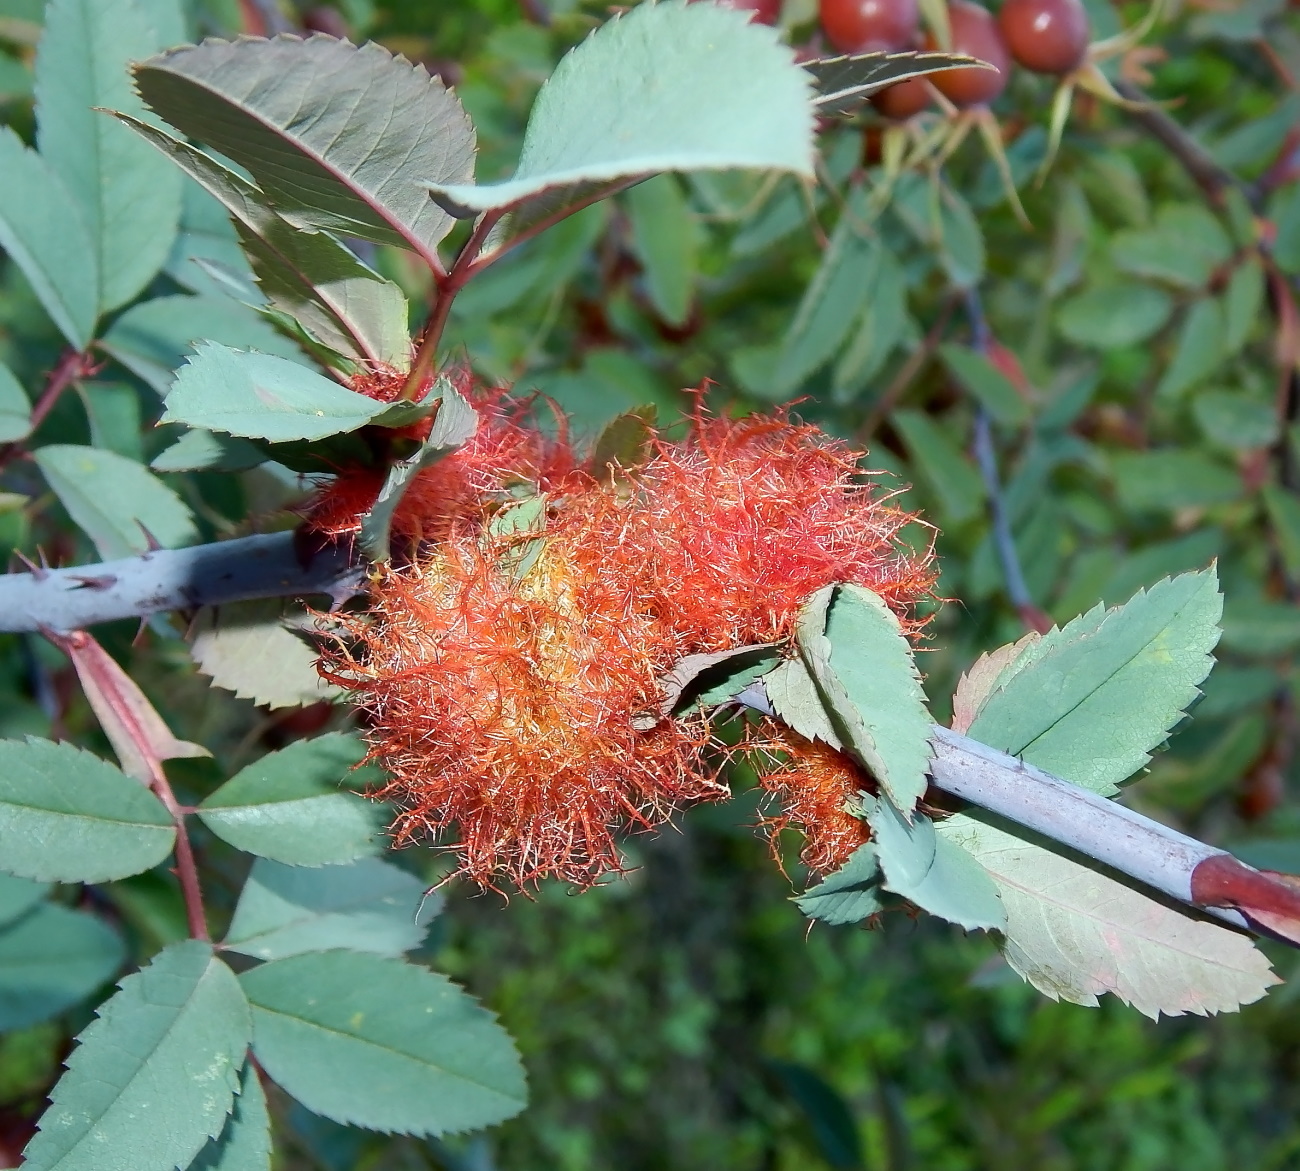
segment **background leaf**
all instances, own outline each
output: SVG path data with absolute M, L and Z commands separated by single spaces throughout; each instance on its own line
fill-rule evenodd
M 273 709 L 332 700 L 340 694 L 339 689 L 323 680 L 315 670 L 316 655 L 308 644 L 284 626 L 284 602 L 268 598 L 201 610 L 193 628 L 191 653 L 200 672 L 210 677 L 215 685 L 234 692 L 236 696 Z
M 118 971 L 126 953 L 119 935 L 98 917 L 47 902 L 0 930 L 0 1032 L 23 1028 L 47 1020 L 87 998 Z
M 643 268 L 646 287 L 653 305 L 665 322 L 679 326 L 685 323 L 690 312 L 696 275 L 699 228 L 682 191 L 679 178 L 665 173 L 632 187 L 625 197 L 630 222 L 633 248 Z
M 458 101 L 427 72 L 371 42 L 360 48 L 319 34 L 306 38 L 244 39 L 231 43 L 214 40 L 173 50 L 136 67 L 136 85 L 147 104 L 186 136 L 200 141 L 246 168 L 279 213 L 295 226 L 320 228 L 364 240 L 405 245 L 431 261 L 453 221 L 428 198 L 425 182 L 466 182 L 473 175 L 474 132 Z M 305 107 L 315 112 L 309 120 L 299 117 Z
M 99 1018 L 84 1031 L 25 1155 L 24 1167 L 37 1171 L 166 1171 L 189 1163 L 209 1138 L 220 1133 L 230 1110 L 250 1036 L 249 1008 L 235 976 L 202 941 L 186 941 L 164 949 L 146 968 L 122 981 L 117 994 L 99 1008 Z
M 162 266 L 172 249 L 181 210 L 181 176 L 141 141 L 95 108 L 143 110 L 126 70 L 129 62 L 147 57 L 163 46 L 144 9 L 134 0 L 115 0 L 111 6 L 95 0 L 51 0 L 45 11 L 45 29 L 36 58 L 36 108 L 39 148 L 43 159 L 62 180 L 82 210 L 98 259 L 100 313 L 110 311 L 132 300 Z
M 45 898 L 51 889 L 50 884 L 18 877 L 0 872 L 0 926 L 10 923 L 20 918 Z
M 972 815 L 958 814 L 937 827 L 942 839 L 961 844 L 986 869 L 998 887 L 1007 914 L 1004 953 L 1014 969 L 1048 997 L 1094 1006 L 1099 995 L 1109 991 L 1147 1016 L 1230 1011 L 1260 998 L 1278 979 L 1247 936 L 1161 902 L 1096 869 L 1024 839 Z
M 210 830 L 238 849 L 294 866 L 317 866 L 342 863 L 379 851 L 389 811 L 384 805 L 346 791 L 343 786 L 357 783 L 350 770 L 365 758 L 366 746 L 350 734 L 332 733 L 309 740 L 299 741 L 244 768 L 199 805 L 199 815 Z
M 1214 569 L 1165 580 L 1135 596 L 1124 606 L 1105 613 L 1101 606 L 1030 645 L 1007 669 L 967 730 L 972 737 L 1100 794 L 1116 793 L 1119 783 L 1145 764 L 1189 704 L 1200 694 L 1198 685 L 1210 671 L 1223 606 Z
M 170 815 L 153 794 L 110 764 L 69 744 L 29 738 L 24 741 L 0 740 L 0 862 L 9 873 L 41 881 L 100 882 L 135 874 L 155 866 L 171 852 L 175 834 Z
M 519 1113 L 527 1100 L 523 1072 L 511 1040 L 490 1015 L 444 977 L 401 961 L 341 951 L 306 954 L 262 965 L 240 977 L 254 1012 L 254 1053 L 269 1075 L 307 1108 L 335 1121 L 402 1133 L 438 1135 L 490 1125 Z
M 441 908 L 441 899 L 435 896 L 424 897 L 424 883 L 402 869 L 377 859 L 365 858 L 346 865 L 305 868 L 259 859 L 249 873 L 223 946 L 263 960 L 279 959 L 304 952 L 340 948 L 397 956 L 420 945 L 430 921 Z
M 180 547 L 192 542 L 199 536 L 190 510 L 172 490 L 139 463 L 103 449 L 73 445 L 43 445 L 32 456 L 51 487 L 75 523 L 91 538 L 102 560 L 114 560 L 149 550 L 151 537 L 164 548 Z
M 538 95 L 530 116 L 516 173 L 509 181 L 478 186 L 435 181 L 428 186 L 445 205 L 477 211 L 511 206 L 555 188 L 567 188 L 671 170 L 771 168 L 812 176 L 812 111 L 809 75 L 795 64 L 792 53 L 770 28 L 715 4 L 688 5 L 682 0 L 639 5 L 605 24 L 562 59 Z
M 25 438 L 31 429 L 31 407 L 27 396 L 18 380 L 7 366 L 0 362 L 0 442 L 12 442 Z
M 233 1109 L 220 1135 L 209 1141 L 190 1165 L 189 1171 L 271 1171 L 271 1131 L 265 1096 L 258 1073 L 252 1062 L 246 1062 L 243 1071 Z

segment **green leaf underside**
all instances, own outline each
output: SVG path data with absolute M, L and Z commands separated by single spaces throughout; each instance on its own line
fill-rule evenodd
M 0 127 L 0 214 L 0 246 L 22 271 L 48 314 L 71 345 L 83 350 L 92 339 L 98 315 L 98 279 L 94 245 L 82 213 L 60 178 L 36 152 L 26 147 L 11 127 Z
M 111 6 L 92 0 L 52 0 L 45 12 L 45 27 L 35 63 L 38 143 L 42 157 L 60 177 L 83 212 L 98 258 L 100 312 L 107 312 L 132 300 L 165 263 L 176 235 L 181 209 L 181 176 L 145 144 L 98 110 L 105 107 L 142 112 L 142 106 L 132 88 L 126 64 L 154 53 L 163 46 L 145 11 L 135 0 L 115 0 Z
M 663 171 L 738 168 L 770 168 L 813 177 L 813 120 L 810 75 L 795 64 L 792 51 L 780 41 L 777 32 L 741 14 L 712 4 L 688 5 L 682 0 L 642 4 L 606 23 L 563 58 L 541 90 L 529 118 L 517 170 L 512 180 L 486 185 L 454 184 L 430 176 L 434 198 L 461 213 L 510 207 L 555 188 L 614 181 Z
M 199 807 L 199 816 L 216 835 L 241 850 L 290 865 L 311 867 L 348 862 L 379 851 L 388 812 L 385 806 L 340 789 L 367 751 L 357 738 L 341 733 L 331 733 L 312 740 L 299 741 L 246 767 L 214 792 Z
M 284 626 L 284 603 L 278 599 L 262 599 L 202 609 L 195 623 L 190 652 L 199 670 L 219 686 L 253 702 L 272 709 L 309 704 L 338 698 L 341 690 L 322 679 L 316 669 L 316 655 L 308 644 Z
M 124 947 L 117 933 L 97 917 L 56 904 L 47 903 L 0 930 L 0 1033 L 43 1022 L 86 998 L 117 972 L 124 958 Z
M 288 866 L 260 858 L 251 870 L 240 897 L 224 945 L 231 950 L 265 960 L 279 959 L 304 952 L 340 948 L 396 956 L 421 945 L 429 922 L 442 906 L 440 897 L 424 898 L 424 883 L 402 869 L 374 858 L 363 858 L 349 864 L 311 868 Z
M 270 1121 L 265 1096 L 257 1071 L 250 1061 L 244 1067 L 234 1108 L 219 1136 L 209 1141 L 191 1164 L 187 1171 L 271 1171 L 271 1142 Z
M 0 442 L 8 443 L 23 439 L 31 432 L 31 407 L 27 396 L 18 380 L 7 366 L 0 362 Z
M 76 445 L 48 445 L 38 448 L 32 457 L 73 521 L 90 537 L 103 560 L 114 560 L 149 551 L 151 538 L 164 548 L 182 547 L 196 540 L 199 534 L 190 510 L 176 493 L 139 463 L 108 450 Z
M 475 142 L 473 130 L 459 102 L 423 69 L 371 42 L 359 48 L 318 33 L 305 39 L 284 35 L 268 40 L 246 38 L 232 43 L 212 39 L 160 55 L 135 68 L 136 83 L 146 103 L 184 135 L 209 146 L 248 170 L 276 211 L 293 225 L 324 229 L 346 236 L 409 247 L 428 259 L 436 259 L 436 247 L 450 229 L 453 220 L 428 197 L 426 182 L 460 183 L 472 179 Z
M 909 823 L 888 800 L 864 797 L 864 806 L 887 889 L 906 898 L 928 912 L 968 929 L 1004 930 L 1008 921 L 995 884 L 977 860 L 952 839 L 937 835 L 933 821 L 917 813 Z
M 524 1073 L 512 1041 L 490 1014 L 443 976 L 398 960 L 341 951 L 307 954 L 262 965 L 241 976 L 254 1013 L 254 1053 L 271 1077 L 310 1110 L 335 1121 L 387 1132 L 436 1135 L 493 1125 L 520 1112 L 527 1101 Z
M 988 64 L 973 57 L 951 54 L 924 52 L 887 53 L 879 52 L 846 55 L 803 62 L 804 68 L 812 75 L 818 92 L 813 100 L 819 114 L 839 113 L 853 108 L 875 93 L 899 81 L 947 69 L 964 67 L 989 68 Z
M 897 807 L 908 814 L 927 786 L 931 725 L 912 652 L 896 616 L 877 594 L 860 586 L 844 585 L 820 590 L 808 604 L 799 622 L 798 639 L 805 663 L 815 679 L 841 740 L 861 758 Z
M 1214 568 L 1162 581 L 1111 612 L 1100 606 L 1030 645 L 1005 669 L 968 729 L 969 736 L 1105 796 L 1117 792 L 1119 783 L 1143 766 L 1192 701 L 1213 663 L 1211 653 L 1218 640 L 1222 603 Z
M 860 921 L 882 909 L 883 905 L 879 897 L 881 873 L 875 847 L 868 843 L 857 848 L 841 868 L 793 900 L 808 917 L 834 925 L 841 925 Z
M 151 792 L 110 764 L 71 745 L 30 738 L 24 741 L 0 740 L 0 863 L 7 872 L 39 881 L 100 882 L 125 877 L 154 867 L 170 854 L 176 832 L 164 806 Z
M 161 1171 L 187 1166 L 208 1139 L 220 1133 L 230 1110 L 251 1034 L 250 1012 L 235 975 L 212 954 L 209 944 L 190 940 L 163 949 L 146 968 L 122 981 L 118 992 L 99 1009 L 99 1018 L 82 1033 L 63 1077 L 56 1086 L 39 1131 L 27 1148 L 24 1167 L 34 1171 Z
M 160 422 L 176 422 L 239 436 L 279 442 L 320 439 L 358 429 L 392 410 L 391 405 L 354 392 L 302 365 L 271 355 L 236 350 L 214 342 L 203 342 L 179 373 L 166 399 L 166 410 Z
M 0 872 L 0 928 L 20 918 L 45 898 L 51 889 L 50 884 L 18 877 Z
M 194 430 L 188 432 L 151 461 L 150 469 L 162 473 L 201 470 L 232 472 L 246 470 L 266 462 L 268 456 L 263 450 L 246 440 L 202 430 Z
M 728 702 L 752 683 L 771 672 L 779 660 L 779 652 L 769 643 L 719 652 L 689 655 L 679 660 L 667 674 L 660 679 L 662 699 L 661 707 L 664 712 L 709 708 Z
M 763 678 L 766 693 L 775 714 L 789 727 L 807 739 L 820 741 L 842 752 L 844 747 L 827 711 L 817 687 L 817 682 L 801 659 L 787 659 Z
M 1278 979 L 1247 936 L 1159 901 L 1105 873 L 998 827 L 984 817 L 959 814 L 938 825 L 940 837 L 959 844 L 978 860 L 996 883 L 1008 916 L 1003 951 L 1012 967 L 1047 997 L 1092 1006 L 1108 991 L 1148 1016 L 1230 1011 L 1260 998 Z
M 220 201 L 232 217 L 259 284 L 270 305 L 294 318 L 318 342 L 348 357 L 405 371 L 409 366 L 408 306 L 400 288 L 368 268 L 346 247 L 326 233 L 301 231 L 269 208 L 263 193 L 254 185 L 199 150 L 141 121 L 120 115 L 124 123 L 156 147 Z

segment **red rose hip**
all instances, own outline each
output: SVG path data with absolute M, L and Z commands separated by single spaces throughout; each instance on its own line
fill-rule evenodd
M 931 103 L 932 97 L 930 89 L 922 78 L 913 78 L 896 83 L 872 96 L 871 101 L 876 110 L 885 117 L 900 121 L 911 117 L 923 110 Z
M 993 15 L 981 5 L 964 0 L 953 0 L 948 7 L 953 52 L 975 57 L 993 66 L 993 70 L 969 68 L 946 70 L 931 75 L 930 80 L 955 106 L 962 107 L 987 104 L 1001 94 L 1009 79 L 1011 58 Z M 926 47 L 936 48 L 932 41 Z
M 919 15 L 917 0 L 820 0 L 819 11 L 821 26 L 831 44 L 840 52 L 847 53 L 870 51 L 894 51 L 911 47 L 918 31 Z
M 1015 61 L 1029 71 L 1060 76 L 1071 71 L 1083 61 L 1090 38 L 1089 20 L 1081 0 L 1006 0 L 998 15 L 998 26 Z

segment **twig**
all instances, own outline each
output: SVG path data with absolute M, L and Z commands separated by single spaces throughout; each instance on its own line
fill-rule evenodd
M 0 575 L 0 631 L 36 632 L 43 627 L 64 632 L 110 621 L 266 597 L 299 597 L 323 594 L 339 599 L 354 592 L 363 572 L 349 548 L 334 544 L 315 552 L 304 564 L 292 532 L 249 537 L 179 550 L 159 550 L 123 560 L 90 566 Z

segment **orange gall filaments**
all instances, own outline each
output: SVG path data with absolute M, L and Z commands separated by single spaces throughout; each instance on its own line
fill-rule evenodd
M 727 420 L 695 416 L 689 436 L 675 443 L 657 437 L 645 465 L 612 476 L 607 468 L 582 468 L 564 437 L 548 439 L 500 394 L 479 395 L 481 423 L 474 441 L 423 473 L 402 503 L 395 528 L 408 536 L 409 556 L 375 581 L 370 612 L 350 619 L 347 641 L 324 658 L 322 672 L 351 689 L 367 720 L 373 757 L 391 776 L 378 796 L 396 805 L 398 842 L 434 839 L 456 856 L 456 871 L 485 886 L 531 884 L 551 875 L 584 886 L 625 865 L 617 840 L 626 829 L 652 828 L 687 804 L 726 796 L 704 718 L 675 719 L 661 710 L 660 680 L 682 656 L 789 639 L 808 596 L 834 582 L 855 582 L 877 591 L 915 633 L 914 604 L 930 595 L 934 577 L 931 550 L 912 551 L 898 536 L 913 519 L 861 472 L 859 451 L 782 416 Z M 767 829 L 799 828 L 808 840 L 802 860 L 818 874 L 835 869 L 866 837 L 865 825 L 848 811 L 867 778 L 839 753 L 767 727 L 767 753 L 741 748 L 761 764 L 762 783 L 781 803 Z M 488 522 L 522 490 L 546 493 L 545 532 L 524 535 L 531 556 L 520 563 L 521 537 L 493 534 Z

